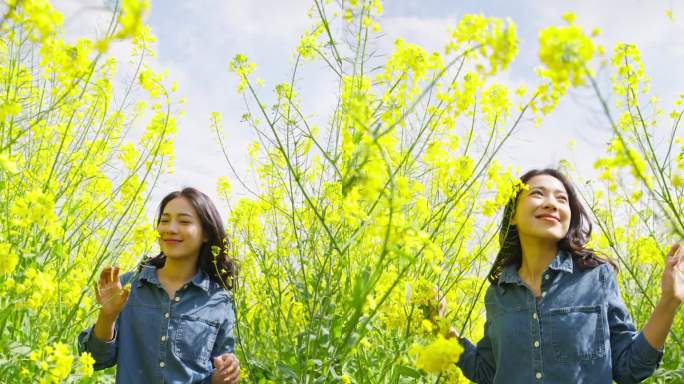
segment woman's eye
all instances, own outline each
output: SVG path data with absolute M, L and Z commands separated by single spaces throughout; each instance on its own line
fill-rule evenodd
M 169 222 L 168 220 L 160 220 L 161 225 L 162 224 L 165 224 Z

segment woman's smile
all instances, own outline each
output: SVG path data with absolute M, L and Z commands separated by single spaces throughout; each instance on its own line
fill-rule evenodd
M 538 215 L 537 218 L 543 221 L 560 222 L 560 218 L 558 216 L 554 215 L 546 214 L 541 214 L 543 215 Z

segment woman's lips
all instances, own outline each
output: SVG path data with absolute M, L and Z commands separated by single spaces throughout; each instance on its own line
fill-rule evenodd
M 559 222 L 560 220 L 559 218 L 551 215 L 541 215 L 536 217 L 539 218 L 537 219 L 548 221 Z

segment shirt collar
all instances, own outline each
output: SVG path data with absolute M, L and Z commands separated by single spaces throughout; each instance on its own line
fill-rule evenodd
M 161 284 L 156 273 L 156 267 L 152 265 L 143 265 L 143 266 L 139 274 L 139 284 L 142 284 L 143 281 L 147 281 L 147 282 L 157 286 L 161 286 Z
M 505 283 L 516 284 L 521 284 L 522 282 L 519 276 L 517 270 L 519 265 L 514 263 L 509 265 L 505 267 L 500 276 L 498 282 L 499 286 Z
M 198 271 L 191 281 L 191 283 L 207 292 L 209 292 L 210 284 L 210 279 L 208 275 L 202 268 L 198 268 Z
M 154 285 L 162 287 L 158 277 L 156 271 L 157 267 L 150 265 L 144 265 L 139 275 L 139 280 L 141 284 L 143 280 Z M 209 292 L 210 286 L 210 279 L 208 275 L 202 268 L 198 268 L 198 271 L 195 275 L 191 280 L 190 283 L 200 288 L 206 292 Z
M 573 268 L 573 262 L 572 258 L 568 252 L 564 250 L 559 250 L 554 260 L 550 263 L 549 268 L 558 271 L 562 271 L 570 273 L 573 273 L 574 269 Z
M 556 271 L 562 271 L 570 273 L 573 273 L 573 262 L 572 258 L 567 251 L 559 249 L 555 257 L 549 265 L 548 268 Z M 516 284 L 523 284 L 518 274 L 519 264 L 512 264 L 505 267 L 500 276 L 498 282 L 499 286 L 504 283 Z

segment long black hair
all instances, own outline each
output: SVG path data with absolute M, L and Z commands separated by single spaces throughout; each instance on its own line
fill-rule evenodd
M 574 187 L 567 177 L 558 170 L 547 168 L 530 170 L 520 177 L 521 182 L 526 183 L 533 177 L 540 175 L 546 175 L 554 177 L 562 183 L 566 191 L 571 214 L 568 232 L 558 243 L 558 249 L 569 252 L 575 263 L 582 270 L 595 267 L 604 262 L 615 264 L 606 258 L 598 256 L 596 252 L 585 246 L 591 237 L 592 227 L 590 218 L 580 201 Z M 499 234 L 500 250 L 487 277 L 491 284 L 495 284 L 498 280 L 502 271 L 508 266 L 514 264 L 520 265 L 522 261 L 522 250 L 517 227 L 511 224 L 511 220 L 514 214 L 521 191 L 509 201 L 505 208 Z
M 171 192 L 163 198 L 159 206 L 156 224 L 158 226 L 166 205 L 173 199 L 181 197 L 186 199 L 195 210 L 200 220 L 203 234 L 208 241 L 202 243 L 199 253 L 198 262 L 198 267 L 207 273 L 212 280 L 229 289 L 233 289 L 238 270 L 236 262 L 228 255 L 229 239 L 224 229 L 220 215 L 214 204 L 207 195 L 192 187 L 186 187 L 179 191 Z M 155 266 L 157 268 L 163 267 L 167 257 L 161 252 L 159 254 L 144 261 L 143 264 Z

